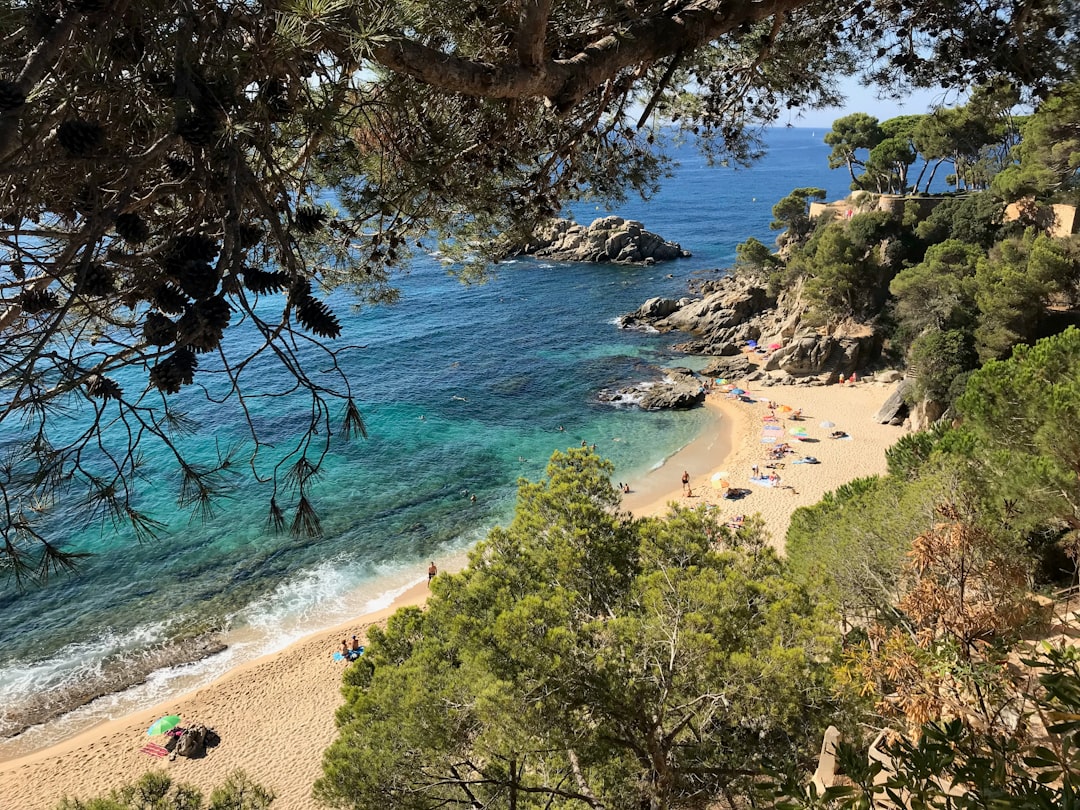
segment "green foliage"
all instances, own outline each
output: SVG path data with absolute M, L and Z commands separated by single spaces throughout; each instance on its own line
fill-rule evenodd
M 778 257 L 770 251 L 768 247 L 754 237 L 751 237 L 736 246 L 736 254 L 735 269 L 737 273 L 743 273 L 758 276 L 763 275 L 768 276 L 778 268 L 782 263 Z
M 913 480 L 922 474 L 948 428 L 940 423 L 936 423 L 930 429 L 913 433 L 908 433 L 899 438 L 886 452 L 889 475 L 901 480 Z
M 846 226 L 848 237 L 856 248 L 865 251 L 877 247 L 879 243 L 889 238 L 898 236 L 900 231 L 900 224 L 892 214 L 886 211 L 872 211 L 855 214 L 848 220 Z
M 1037 810 L 1075 808 L 1080 784 L 1080 660 L 1076 646 L 1043 644 L 1037 653 L 1026 658 L 1023 664 L 1037 676 L 1037 683 L 1017 686 L 1018 702 L 1026 711 L 1016 733 L 1005 733 L 998 728 L 964 724 L 960 719 L 924 725 L 914 739 L 900 738 L 882 747 L 873 758 L 859 746 L 842 742 L 837 749 L 838 771 L 844 773 L 851 784 L 830 788 L 823 796 L 793 777 L 778 784 L 773 806 L 785 810 L 824 808 L 859 810 L 877 806 L 971 810 L 990 808 Z M 1045 724 L 1046 736 L 1034 737 L 1023 735 L 1029 720 L 1036 728 Z M 884 767 L 881 754 L 887 755 L 892 767 Z
M 930 524 L 940 488 L 933 476 L 927 475 L 922 479 L 908 483 L 890 476 L 856 479 L 825 495 L 819 503 L 794 511 L 784 547 L 792 570 L 806 582 L 820 582 L 826 594 L 839 605 L 843 615 L 856 621 L 891 613 L 904 560 L 913 539 Z
M 864 161 L 857 156 L 860 151 L 869 151 L 879 144 L 885 136 L 879 126 L 877 118 L 865 113 L 854 113 L 835 120 L 830 131 L 825 135 L 824 142 L 833 147 L 829 157 L 829 168 L 834 169 L 845 165 L 850 173 L 853 189 L 857 184 L 855 168 L 864 166 Z
M 212 792 L 209 805 L 204 805 L 202 793 L 192 786 L 174 783 L 171 777 L 162 771 L 149 771 L 135 782 L 113 790 L 108 797 L 99 797 L 85 801 L 66 798 L 57 805 L 57 810 L 201 810 L 205 807 L 209 810 L 266 810 L 275 798 L 271 792 L 254 782 L 242 771 L 237 771 L 229 775 L 224 783 Z
M 811 322 L 820 323 L 868 315 L 877 310 L 883 297 L 883 268 L 878 260 L 878 246 L 865 241 L 881 227 L 882 221 L 876 213 L 853 217 L 861 222 L 853 233 L 844 222 L 834 222 L 819 230 L 806 246 L 789 260 L 789 272 L 794 272 L 806 278 L 804 294 L 810 308 L 807 316 Z
M 985 360 L 1006 357 L 1015 344 L 1031 342 L 1038 333 L 1051 297 L 1072 285 L 1080 270 L 1080 265 L 1070 259 L 1063 243 L 1029 229 L 1023 237 L 1007 239 L 997 244 L 978 264 L 976 275 L 976 302 L 980 311 L 979 324 L 975 332 L 980 357 Z
M 1034 346 L 1019 345 L 1009 360 L 989 361 L 969 378 L 965 393 L 955 405 L 963 419 L 962 434 L 967 440 L 961 452 L 979 462 L 975 465 L 986 500 L 1015 504 L 1009 511 L 1010 522 L 1021 530 L 1034 529 L 1055 522 L 1080 529 L 1080 435 L 1071 428 L 1080 418 L 1080 331 L 1072 327 L 1059 334 L 1039 341 Z
M 917 335 L 928 329 L 974 328 L 977 312 L 974 296 L 974 278 L 978 261 L 983 252 L 976 247 L 958 240 L 949 240 L 928 249 L 922 262 L 899 272 L 890 284 L 890 292 L 894 296 L 896 317 L 912 334 Z
M 809 218 L 809 202 L 825 200 L 826 193 L 824 189 L 810 187 L 796 188 L 787 196 L 780 200 L 772 209 L 773 220 L 770 224 L 770 229 L 786 231 L 777 241 L 783 240 L 784 244 L 791 243 L 798 244 L 809 234 L 812 224 Z
M 859 179 L 860 188 L 875 190 L 880 193 L 904 193 L 907 189 L 907 169 L 918 158 L 907 136 L 899 135 L 884 139 L 871 150 L 865 164 L 865 172 Z
M 1016 150 L 1019 160 L 995 177 L 993 187 L 996 193 L 1008 200 L 1017 200 L 1027 196 L 1043 197 L 1056 191 L 1077 187 L 1080 168 L 1080 83 L 1072 82 L 1060 86 L 1051 97 L 1045 100 L 1027 120 L 1022 131 L 1023 137 Z
M 931 244 L 953 239 L 985 248 L 990 247 L 997 239 L 1001 230 L 1004 204 L 990 192 L 978 192 L 960 197 L 947 198 L 937 205 L 924 221 L 917 225 L 916 232 L 920 238 Z
M 553 456 L 545 481 L 521 484 L 517 510 L 509 527 L 496 529 L 474 551 L 464 572 L 436 580 L 427 609 L 395 613 L 384 631 L 373 633 L 361 666 L 351 667 L 338 720 L 340 736 L 327 752 L 315 796 L 333 806 L 357 808 L 433 808 L 453 803 L 541 808 L 553 806 L 698 807 L 727 791 L 741 793 L 747 775 L 777 764 L 787 768 L 815 749 L 832 700 L 827 662 L 836 645 L 835 618 L 786 576 L 785 568 L 752 525 L 735 536 L 704 511 L 678 509 L 667 519 L 632 520 L 616 513 L 618 498 L 607 479 L 611 468 L 583 449 Z
M 949 396 L 952 384 L 957 376 L 976 367 L 978 359 L 971 333 L 959 330 L 938 331 L 930 330 L 916 338 L 909 351 L 908 365 L 916 380 L 915 394 L 918 399 L 935 400 L 948 406 L 951 402 Z

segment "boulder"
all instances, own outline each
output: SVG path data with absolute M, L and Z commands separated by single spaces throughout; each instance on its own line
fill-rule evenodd
M 552 220 L 539 229 L 527 244 L 516 246 L 508 255 L 526 254 L 562 261 L 591 262 L 611 262 L 623 264 L 650 264 L 692 255 L 680 246 L 644 229 L 642 223 L 610 215 L 596 220 L 586 227 L 565 219 Z
M 208 730 L 205 725 L 198 724 L 185 729 L 177 741 L 174 751 L 177 755 L 192 758 L 201 756 L 205 752 Z
M 909 413 L 909 406 L 907 400 L 913 390 L 914 382 L 910 379 L 905 379 L 896 385 L 895 389 L 873 418 L 875 422 L 882 424 L 901 424 Z
M 844 336 L 825 335 L 809 329 L 797 333 L 787 345 L 777 350 L 767 358 L 764 366 L 767 371 L 782 371 L 795 376 L 813 375 L 817 376 L 825 373 L 848 374 L 869 364 L 880 354 L 882 340 L 880 335 L 868 328 L 863 334 Z
M 640 401 L 640 407 L 646 410 L 673 409 L 686 409 L 704 402 L 705 394 L 700 384 L 696 381 L 692 383 L 682 382 L 658 385 L 648 390 Z
M 713 357 L 702 370 L 703 375 L 711 377 L 734 379 L 740 379 L 750 373 L 752 365 L 746 355 L 741 354 L 731 357 Z
M 620 317 L 619 322 L 621 328 L 627 328 L 642 324 L 650 324 L 664 318 L 678 310 L 680 304 L 672 299 L 657 297 L 646 300 L 636 311 Z

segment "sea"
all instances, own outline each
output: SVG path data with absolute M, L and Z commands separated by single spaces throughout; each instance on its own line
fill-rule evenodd
M 824 130 L 777 128 L 766 132 L 767 155 L 748 169 L 711 165 L 688 144 L 672 149 L 677 165 L 651 200 L 632 199 L 612 210 L 576 203 L 571 212 L 580 223 L 617 213 L 692 251 L 693 257 L 649 267 L 560 263 L 524 258 L 499 263 L 486 284 L 463 284 L 434 256 L 420 256 L 394 280 L 401 293 L 397 304 L 354 308 L 346 292 L 335 293 L 330 302 L 343 321 L 341 343 L 356 346 L 341 357 L 364 416 L 368 437 L 348 442 L 333 440 L 312 495 L 325 531 L 321 538 L 299 540 L 268 530 L 265 519 L 271 491 L 238 464 L 239 473 L 210 517 L 194 517 L 175 503 L 179 487 L 175 465 L 162 448 L 148 448 L 136 504 L 165 525 L 158 539 L 141 541 L 128 531 L 87 519 L 83 504 L 59 505 L 44 521 L 66 550 L 90 553 L 74 573 L 55 575 L 44 585 L 17 586 L 11 578 L 0 580 L 0 760 L 54 743 L 93 724 L 138 710 L 199 687 L 244 662 L 281 649 L 305 635 L 386 606 L 425 576 L 428 562 L 457 560 L 493 526 L 510 520 L 519 479 L 539 479 L 552 452 L 586 442 L 615 464 L 614 480 L 630 481 L 659 465 L 704 429 L 703 411 L 651 412 L 602 402 L 600 392 L 662 378 L 663 368 L 688 362 L 670 347 L 682 336 L 618 329 L 617 319 L 652 296 L 684 297 L 693 282 L 723 273 L 734 261 L 736 244 L 752 236 L 772 245 L 771 207 L 795 187 L 820 186 L 835 200 L 848 193 L 848 172 L 828 169 Z M 240 415 L 186 393 L 180 403 L 202 426 L 184 447 L 196 458 L 209 458 L 225 445 L 245 449 Z M 282 447 L 296 440 L 305 402 L 286 398 L 260 401 L 254 418 Z M 206 639 L 220 638 L 226 649 L 202 656 Z

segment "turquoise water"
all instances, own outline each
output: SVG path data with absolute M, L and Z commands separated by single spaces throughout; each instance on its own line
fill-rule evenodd
M 241 476 L 212 519 L 194 522 L 176 509 L 177 476 L 166 457 L 150 455 L 138 505 L 168 525 L 160 540 L 140 544 L 131 536 L 98 526 L 66 531 L 66 548 L 94 552 L 76 574 L 58 577 L 45 587 L 19 592 L 7 581 L 0 592 L 0 735 L 11 728 L 28 703 L 65 707 L 75 686 L 120 687 L 154 670 L 138 688 L 96 701 L 63 721 L 29 731 L 17 745 L 34 745 L 96 720 L 120 714 L 210 679 L 238 662 L 282 647 L 297 637 L 382 605 L 423 577 L 428 559 L 443 560 L 461 552 L 511 512 L 517 478 L 537 478 L 552 451 L 587 441 L 615 463 L 617 479 L 631 480 L 689 441 L 704 425 L 704 413 L 649 413 L 599 403 L 598 391 L 656 377 L 655 366 L 678 364 L 673 337 L 618 330 L 613 321 L 653 295 L 685 295 L 688 281 L 730 264 L 737 243 L 752 235 L 771 244 L 771 206 L 795 186 L 822 185 L 834 199 L 846 193 L 846 174 L 827 170 L 827 147 L 807 129 L 773 130 L 769 157 L 749 170 L 711 169 L 687 150 L 675 175 L 650 202 L 633 201 L 615 211 L 690 249 L 695 257 L 650 268 L 574 265 L 518 260 L 499 265 L 496 279 L 484 285 L 462 286 L 435 260 L 423 256 L 399 279 L 401 303 L 351 313 L 344 294 L 332 300 L 344 326 L 343 343 L 363 345 L 344 359 L 368 427 L 369 439 L 332 446 L 314 495 L 326 535 L 318 540 L 295 540 L 266 532 L 264 522 L 270 491 Z M 191 398 L 190 414 L 204 423 L 188 452 L 210 458 L 216 448 L 245 440 L 238 414 Z M 229 651 L 197 663 L 168 668 L 171 641 L 210 629 L 228 630 Z M 294 435 L 301 403 L 263 399 L 253 416 L 284 447 Z M 56 530 L 85 523 L 80 507 L 71 504 L 48 518 Z M 606 213 L 578 205 L 579 222 Z

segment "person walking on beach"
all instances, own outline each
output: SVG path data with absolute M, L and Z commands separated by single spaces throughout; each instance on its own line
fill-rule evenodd
M 433 578 L 437 575 L 438 571 L 436 564 L 432 560 L 428 569 L 428 585 L 430 588 L 430 583 Z
M 682 484 L 685 496 L 687 497 L 691 497 L 692 493 L 690 485 L 690 477 L 688 471 L 683 471 L 682 478 Z

